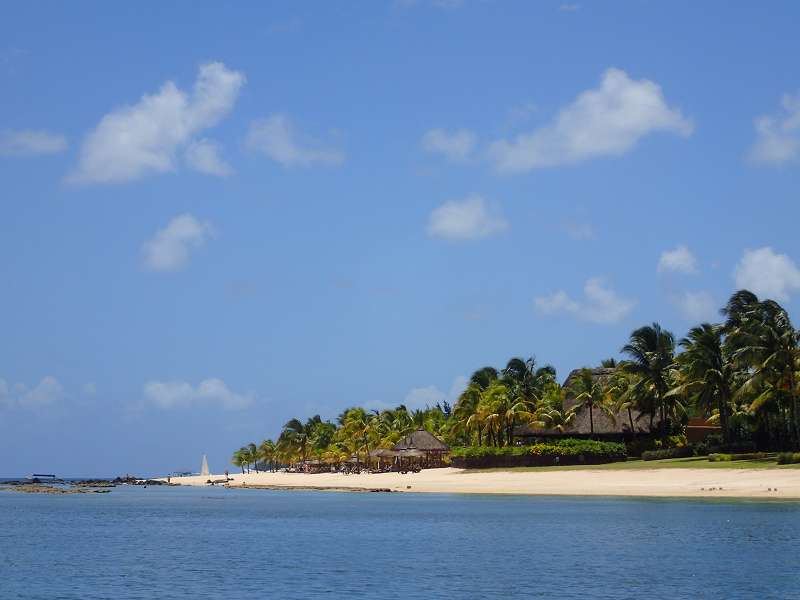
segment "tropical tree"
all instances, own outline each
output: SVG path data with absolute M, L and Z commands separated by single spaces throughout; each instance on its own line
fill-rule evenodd
M 752 398 L 749 411 L 755 415 L 763 415 L 762 423 L 767 431 L 774 430 L 776 435 L 770 434 L 780 444 L 782 438 L 788 437 L 794 447 L 800 445 L 800 411 L 798 407 L 798 371 L 800 367 L 800 348 L 798 344 L 798 334 L 793 327 L 786 311 L 777 302 L 770 300 L 759 301 L 757 296 L 743 289 L 732 296 L 722 313 L 728 317 L 725 326 L 727 332 L 726 345 L 732 361 L 745 375 L 735 394 L 736 399 Z M 770 420 L 778 421 L 777 427 L 771 425 Z
M 650 426 L 652 430 L 655 413 L 659 412 L 661 436 L 666 436 L 667 418 L 674 415 L 681 407 L 676 398 L 668 399 L 667 394 L 671 387 L 671 376 L 674 365 L 675 341 L 673 333 L 662 329 L 658 323 L 639 328 L 630 334 L 629 342 L 620 350 L 630 358 L 621 365 L 624 371 L 638 378 L 634 386 L 634 395 L 641 400 L 643 406 L 650 415 Z
M 262 442 L 258 447 L 258 459 L 264 464 L 269 466 L 270 470 L 274 471 L 276 459 L 277 447 L 275 443 L 270 438 Z
M 579 371 L 578 377 L 572 385 L 570 391 L 574 394 L 577 410 L 588 410 L 590 419 L 590 435 L 594 437 L 594 410 L 597 409 L 607 414 L 613 418 L 614 415 L 607 400 L 607 393 L 603 382 L 599 377 L 595 377 L 592 370 L 588 368 L 584 368 Z
M 608 382 L 606 389 L 607 400 L 614 413 L 626 412 L 628 416 L 628 422 L 631 434 L 635 436 L 636 432 L 633 416 L 633 409 L 638 408 L 640 404 L 640 400 L 636 397 L 633 382 L 633 377 L 627 373 L 618 366 Z
M 242 474 L 246 473 L 245 472 L 245 467 L 248 466 L 248 473 L 249 471 L 248 451 L 244 447 L 234 452 L 231 462 L 233 465 L 238 467 L 242 470 Z
M 688 397 L 707 417 L 711 417 L 716 409 L 724 441 L 730 442 L 729 412 L 733 393 L 735 370 L 731 361 L 727 360 L 723 345 L 725 326 L 704 323 L 691 329 L 680 342 L 683 352 L 677 357 L 678 373 L 677 385 L 666 395 Z

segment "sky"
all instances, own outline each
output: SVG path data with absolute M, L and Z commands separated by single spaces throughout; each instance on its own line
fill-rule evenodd
M 236 447 L 275 436 L 291 417 L 335 418 L 346 406 L 384 407 L 454 401 L 472 370 L 520 356 L 555 365 L 562 380 L 570 370 L 615 357 L 634 328 L 657 321 L 680 337 L 698 322 L 714 320 L 729 294 L 743 287 L 781 302 L 795 315 L 800 291 L 799 243 L 800 189 L 800 5 L 787 1 L 761 6 L 740 2 L 536 2 L 489 0 L 379 0 L 328 3 L 310 2 L 113 4 L 5 3 L 0 15 L 0 476 L 46 471 L 65 476 L 107 476 L 198 470 L 202 453 L 219 473 Z

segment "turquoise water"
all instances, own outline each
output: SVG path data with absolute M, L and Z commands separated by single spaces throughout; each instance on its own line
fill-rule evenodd
M 520 597 L 575 598 L 712 598 L 727 599 L 800 598 L 797 543 L 800 538 L 800 504 L 655 500 L 282 492 L 188 488 L 122 488 L 103 495 L 47 496 L 0 492 L 0 599 L 30 599 L 329 598 L 497 598 Z

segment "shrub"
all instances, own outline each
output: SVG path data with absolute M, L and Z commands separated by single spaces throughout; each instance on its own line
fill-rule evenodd
M 712 462 L 727 462 L 745 460 L 754 460 L 763 459 L 767 457 L 766 453 L 757 452 L 755 453 L 727 454 L 728 453 L 713 453 L 708 456 L 708 460 Z
M 751 453 L 756 451 L 757 449 L 756 445 L 750 441 L 739 441 L 726 444 L 713 445 L 709 443 L 709 449 L 711 453 L 736 454 Z
M 451 454 L 452 458 L 477 458 L 494 457 L 517 456 L 523 456 L 529 453 L 529 447 L 519 447 L 513 446 L 503 447 L 481 446 L 470 446 L 468 447 L 457 447 L 452 449 Z
M 695 443 L 692 447 L 694 452 L 695 456 L 706 456 L 710 453 L 708 445 L 705 441 Z
M 683 447 L 688 445 L 686 435 L 682 434 L 677 435 L 671 435 L 667 437 L 664 446 L 668 448 Z
M 691 457 L 694 453 L 692 448 L 687 446 L 681 446 L 683 447 L 678 447 L 656 450 L 646 451 L 642 453 L 641 458 L 646 461 L 680 458 Z
M 779 454 L 778 453 L 777 464 L 795 464 L 800 463 L 800 452 L 784 452 Z
M 597 464 L 626 459 L 627 455 L 625 445 L 620 443 L 567 438 L 563 440 L 518 447 L 461 447 L 452 449 L 451 455 L 455 465 L 471 468 L 480 467 L 488 468 L 498 466 L 535 466 L 581 464 Z

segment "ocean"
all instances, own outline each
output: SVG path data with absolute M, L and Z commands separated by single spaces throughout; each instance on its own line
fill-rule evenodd
M 159 487 L 116 487 L 110 494 L 53 496 L 0 492 L 0 599 L 162 599 L 363 598 L 386 599 L 435 598 L 562 598 L 777 599 L 800 598 L 797 543 L 800 538 L 800 503 L 531 497 L 278 491 Z

